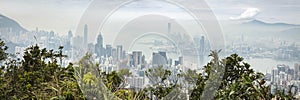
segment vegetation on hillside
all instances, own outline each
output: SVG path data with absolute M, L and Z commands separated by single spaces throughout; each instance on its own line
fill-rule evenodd
M 94 61 L 91 55 L 87 54 L 78 62 L 71 63 L 66 67 L 61 66 L 62 60 L 66 57 L 62 52 L 63 47 L 59 47 L 58 50 L 48 50 L 45 48 L 41 48 L 37 45 L 29 47 L 24 51 L 24 56 L 21 58 L 17 58 L 11 54 L 6 53 L 7 48 L 2 40 L 0 40 L 0 61 L 1 65 L 0 70 L 0 98 L 5 100 L 24 99 L 60 100 L 71 99 L 79 100 L 84 99 L 100 99 L 109 100 L 114 99 L 137 100 L 164 99 L 168 98 L 173 99 L 187 99 L 187 98 L 194 100 L 203 99 L 254 99 L 265 100 L 277 97 L 283 99 L 294 99 L 293 94 L 289 92 L 277 91 L 275 95 L 270 94 L 270 86 L 266 85 L 263 74 L 253 70 L 248 63 L 243 62 L 243 58 L 235 54 L 233 54 L 221 60 L 218 55 L 219 51 L 212 51 L 209 56 L 212 57 L 211 61 L 204 66 L 204 73 L 198 73 L 194 70 L 189 70 L 185 72 L 173 73 L 169 70 L 161 66 L 149 69 L 145 72 L 147 77 L 150 79 L 151 85 L 143 89 L 137 91 L 126 87 L 125 81 L 125 76 L 131 76 L 130 70 L 126 69 L 121 70 L 118 72 L 107 73 L 100 70 L 99 65 L 93 62 Z M 187 89 L 190 94 L 188 98 L 182 89 Z

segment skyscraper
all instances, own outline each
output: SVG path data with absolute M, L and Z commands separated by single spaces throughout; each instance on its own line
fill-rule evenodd
M 168 26 L 168 34 L 172 33 L 171 32 L 171 23 L 169 21 Z
M 140 65 L 144 62 L 143 59 L 142 51 L 133 51 L 132 56 L 133 54 L 133 62 L 134 66 L 136 66 Z
M 179 64 L 182 65 L 183 65 L 183 57 L 179 57 Z
M 170 67 L 173 63 L 172 64 L 172 59 L 170 59 L 172 58 L 168 59 L 168 64 Z
M 167 58 L 166 53 L 165 51 L 160 51 L 158 52 L 163 58 L 163 60 L 167 62 Z
M 112 57 L 115 61 L 116 60 L 117 52 L 117 51 L 114 47 L 112 50 Z
M 98 57 L 104 56 L 104 52 L 103 43 L 103 38 L 101 34 L 100 32 L 97 38 L 97 43 L 95 45 L 95 51 Z
M 204 59 L 205 45 L 205 40 L 204 36 L 201 36 L 200 40 L 200 44 L 199 53 L 200 65 L 203 65 L 204 63 Z
M 152 57 L 152 64 L 155 65 L 159 65 L 157 66 L 162 65 L 168 64 L 167 63 L 167 61 L 166 52 L 163 52 L 161 51 L 157 53 L 153 52 Z
M 126 52 L 127 51 L 123 50 L 122 55 L 123 56 L 122 59 L 125 59 L 126 57 Z
M 72 40 L 71 39 L 73 36 L 72 31 L 70 29 L 68 32 L 68 40 Z
M 112 46 L 110 45 L 106 45 L 106 51 L 105 49 L 106 53 L 107 58 L 108 57 L 112 56 Z
M 84 26 L 84 41 L 83 45 L 85 45 L 82 47 L 86 48 L 88 43 L 87 41 L 88 39 L 88 25 L 86 23 Z
M 300 65 L 299 64 L 295 64 L 294 67 L 294 78 L 295 80 L 299 80 L 299 75 Z
M 134 59 L 133 54 L 128 54 L 128 63 L 130 67 L 134 65 Z
M 122 54 L 123 56 L 122 45 L 117 45 L 117 56 L 116 60 L 118 61 L 122 59 L 123 58 Z
M 145 55 L 143 55 L 141 61 L 142 64 L 145 64 L 146 63 L 145 59 Z
M 71 48 L 71 42 L 73 35 L 71 29 L 68 33 L 67 41 L 66 46 L 65 45 L 66 50 L 70 50 Z
M 175 60 L 175 66 L 179 65 L 179 61 Z

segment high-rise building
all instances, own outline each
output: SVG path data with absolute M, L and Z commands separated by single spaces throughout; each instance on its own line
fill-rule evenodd
M 84 44 L 83 48 L 86 48 L 88 43 L 87 41 L 88 39 L 88 25 L 86 23 L 84 26 L 84 39 L 83 43 L 84 41 L 83 46 Z
M 171 34 L 171 23 L 169 21 L 168 26 L 168 34 Z
M 111 57 L 112 55 L 112 46 L 110 45 L 106 45 L 106 51 L 105 49 L 106 53 L 105 55 L 108 57 Z
M 183 65 L 183 57 L 179 57 L 179 64 L 182 65 Z
M 168 65 L 170 66 L 174 63 L 172 63 L 172 60 L 171 57 L 168 61 Z
M 204 63 L 204 59 L 205 45 L 205 40 L 204 36 L 201 36 L 200 41 L 199 54 L 200 65 L 203 65 Z
M 47 38 L 49 39 L 48 42 L 48 49 L 54 49 L 57 47 L 56 43 L 58 43 L 54 41 L 56 41 L 55 38 L 56 40 L 55 35 L 56 34 L 52 31 L 49 31 L 51 32 L 49 33 Z M 37 35 L 36 34 L 36 36 L 37 36 Z M 80 41 L 80 40 L 79 39 L 79 41 Z
M 271 71 L 271 83 L 275 82 L 275 77 L 276 73 L 275 75 L 276 69 L 277 68 L 273 68 Z
M 179 61 L 177 60 L 175 60 L 175 66 L 179 65 Z
M 142 51 L 133 51 L 132 55 L 133 59 L 133 65 L 136 66 L 143 64 L 142 62 L 144 62 L 143 59 Z
M 125 80 L 126 80 L 126 84 L 130 85 L 129 89 L 130 88 L 134 88 L 132 89 L 138 90 L 144 87 L 145 81 L 144 77 L 126 77 Z
M 112 51 L 112 57 L 115 61 L 117 56 L 117 52 L 116 48 L 113 48 Z
M 70 31 L 69 29 L 68 34 L 68 40 L 71 40 L 73 36 L 71 29 Z
M 97 56 L 99 57 L 104 56 L 104 52 L 103 43 L 103 38 L 101 34 L 102 33 L 100 33 L 97 38 L 97 43 L 95 45 L 95 51 Z
M 140 63 L 145 64 L 146 63 L 145 56 L 144 54 L 142 57 L 142 61 L 141 59 L 142 62 Z
M 290 69 L 289 66 L 285 65 L 277 65 L 277 67 L 272 69 L 271 78 L 271 83 L 274 85 L 287 85 L 286 82 L 288 82 L 294 79 L 294 70 Z
M 166 52 L 162 51 L 157 52 L 162 56 L 163 56 L 164 60 L 167 60 Z
M 123 58 L 122 54 L 123 55 L 122 45 L 117 45 L 117 56 L 116 60 L 118 61 L 122 59 Z
M 68 35 L 65 48 L 67 49 L 65 50 L 70 50 L 71 48 L 71 42 L 73 35 L 71 29 L 68 33 Z
M 294 67 L 294 80 L 299 80 L 299 76 L 300 74 L 299 73 L 300 69 L 300 65 L 299 64 L 295 64 Z
M 127 57 L 128 61 L 128 64 L 131 68 L 134 64 L 134 60 L 133 57 L 134 59 L 133 54 L 128 54 L 128 59 Z
M 167 64 L 168 60 L 167 62 L 166 52 L 163 52 L 161 51 L 157 53 L 153 52 L 152 57 L 152 64 L 155 65 L 163 65 Z
M 123 56 L 122 59 L 125 59 L 126 57 L 126 52 L 127 51 L 123 50 L 122 55 Z

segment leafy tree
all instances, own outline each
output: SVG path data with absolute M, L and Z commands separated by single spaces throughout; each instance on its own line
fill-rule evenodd
M 94 63 L 91 55 L 87 53 L 77 64 L 80 66 L 74 67 L 75 71 L 75 76 L 82 90 L 86 96 L 87 99 L 102 99 L 106 100 L 115 99 L 136 100 L 140 100 L 147 99 L 147 96 L 143 90 L 137 92 L 133 90 L 124 88 L 124 84 L 125 82 L 124 77 L 128 76 L 132 75 L 131 74 L 128 69 L 123 69 L 117 72 L 115 71 L 108 73 L 101 71 L 100 65 Z
M 132 74 L 129 69 L 122 69 L 118 71 L 118 75 L 122 77 L 123 78 L 126 76 L 127 77 L 131 75 Z
M 87 99 L 96 99 L 96 100 L 100 99 L 109 100 L 115 98 L 117 98 L 116 97 L 112 95 L 111 91 L 107 88 L 105 83 L 104 82 L 105 78 L 103 74 L 107 74 L 101 72 L 100 68 L 98 68 L 98 64 L 96 64 L 93 62 L 93 58 L 91 54 L 87 53 L 86 54 L 86 55 L 79 60 L 79 62 L 74 65 L 75 79 L 76 77 L 77 82 L 86 98 Z
M 219 60 L 218 53 L 221 51 L 212 51 L 212 52 L 209 56 L 213 57 L 212 58 L 211 62 L 204 66 L 204 70 L 205 72 L 203 76 L 200 74 L 199 75 L 196 88 L 192 91 L 192 94 L 190 98 L 195 100 L 200 99 L 199 97 L 201 94 L 202 98 L 206 98 L 206 99 L 214 95 L 211 93 L 215 93 L 215 94 L 212 99 L 270 99 L 274 96 L 270 93 L 270 86 L 266 86 L 264 81 L 264 76 L 262 73 L 256 72 L 252 69 L 251 69 L 249 64 L 242 61 L 244 59 L 236 54 L 233 54 L 228 57 L 224 59 Z M 211 92 L 215 90 L 217 92 Z M 217 84 L 220 83 L 220 85 Z
M 249 67 L 251 66 L 247 63 L 243 62 L 243 58 L 238 56 L 237 54 L 232 54 L 232 55 L 222 60 L 222 63 L 224 63 L 224 72 L 221 84 L 218 91 L 217 92 L 216 98 L 238 99 L 271 99 L 270 93 L 266 92 L 264 88 L 266 88 L 263 83 L 259 82 L 264 80 L 264 76 L 263 74 L 258 72 L 253 72 L 255 71 Z
M 171 71 L 163 69 L 163 66 L 159 66 L 153 69 L 149 69 L 145 72 L 147 77 L 148 77 L 151 83 L 152 83 L 151 87 L 148 88 L 149 92 L 154 95 L 158 98 L 161 99 L 167 95 L 167 94 L 171 92 L 171 91 L 175 86 L 175 84 L 170 84 L 166 83 L 167 79 L 170 77 L 171 73 Z
M 163 68 L 163 66 L 159 66 L 152 69 L 149 69 L 145 72 L 147 77 L 149 78 L 151 84 L 150 86 L 146 88 L 147 93 L 150 94 L 150 99 L 173 99 L 171 100 L 178 99 L 186 99 L 185 93 L 184 93 L 180 90 L 183 88 L 183 84 L 181 81 L 183 78 L 183 74 L 180 73 L 174 74 L 169 70 Z M 187 74 L 186 76 L 188 76 Z
M 190 99 L 195 100 L 200 99 L 200 97 L 202 94 L 204 90 L 205 85 L 204 81 L 205 82 L 203 77 L 201 73 L 199 73 L 197 77 L 196 86 L 191 92 L 191 94 Z
M 7 99 L 82 99 L 84 98 L 73 76 L 74 71 L 71 64 L 67 67 L 62 67 L 57 63 L 57 59 L 67 57 L 60 52 L 51 50 L 41 49 L 37 46 L 32 46 L 28 48 L 24 51 L 24 55 L 22 59 L 18 58 L 9 57 L 9 59 L 5 59 L 6 63 L 1 67 L 1 73 L 0 78 L 1 76 L 0 98 Z M 64 49 L 61 46 L 60 49 Z
M 6 47 L 4 41 L 3 42 L 1 38 L 0 41 L 0 63 L 1 61 L 6 59 L 8 55 L 6 52 L 7 48 L 8 49 L 7 45 Z

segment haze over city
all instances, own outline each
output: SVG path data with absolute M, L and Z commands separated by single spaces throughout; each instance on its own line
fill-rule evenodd
M 83 63 L 94 64 L 102 72 L 108 74 L 115 72 L 127 70 L 131 75 L 124 77 L 124 89 L 134 89 L 135 91 L 160 83 L 148 77 L 149 70 L 157 68 L 163 68 L 171 71 L 170 78 L 166 83 L 170 84 L 177 83 L 181 78 L 176 79 L 179 74 L 193 70 L 195 74 L 200 72 L 199 77 L 207 77 L 206 67 L 217 57 L 212 55 L 219 50 L 218 55 L 222 59 L 229 56 L 235 56 L 234 54 L 241 56 L 243 61 L 248 63 L 254 71 L 264 73 L 263 80 L 270 86 L 272 94 L 274 94 L 273 87 L 282 86 L 286 89 L 291 85 L 300 86 L 300 43 L 299 39 L 300 35 L 300 1 L 294 0 L 253 1 L 237 0 L 228 0 L 224 1 L 216 0 L 193 0 L 185 2 L 184 0 L 134 0 L 130 1 L 122 0 L 117 1 L 113 0 L 31 0 L 24 1 L 19 0 L 0 0 L 0 39 L 4 41 L 8 47 L 7 52 L 13 54 L 17 57 L 22 58 L 26 53 L 27 47 L 34 45 L 51 50 L 62 46 L 65 48 L 59 52 L 69 56 L 56 62 L 66 68 L 73 62 L 76 69 L 87 58 L 91 61 Z M 186 97 L 191 96 L 189 91 L 194 88 L 195 81 L 191 87 L 185 88 L 181 91 L 186 91 Z M 1 62 L 1 66 L 6 64 Z
M 300 22 L 295 16 L 299 16 L 299 2 L 295 0 L 284 1 L 276 0 L 271 2 L 265 1 L 237 1 L 231 0 L 224 2 L 214 0 L 210 0 L 206 3 L 210 6 L 211 10 L 207 9 L 202 9 L 205 11 L 214 13 L 218 20 L 222 28 L 225 39 L 227 45 L 230 44 L 242 36 L 248 44 L 257 44 L 257 38 L 263 38 L 259 41 L 264 41 L 271 38 L 298 43 L 296 36 L 300 36 L 293 31 L 298 30 Z M 27 1 L 13 0 L 1 0 L 0 8 L 1 14 L 17 21 L 21 26 L 30 31 L 37 28 L 48 31 L 53 31 L 59 35 L 66 35 L 70 29 L 75 34 L 83 35 L 82 34 L 83 27 L 77 27 L 82 15 L 88 7 L 92 1 L 90 0 L 62 0 L 41 1 L 31 0 Z M 143 0 L 138 2 L 134 2 L 123 6 L 108 19 L 111 25 L 115 26 L 119 24 L 121 25 L 131 20 L 134 16 L 138 16 L 150 14 L 164 15 L 172 19 L 176 19 L 176 22 L 181 23 L 185 23 L 190 29 L 188 33 L 194 36 L 204 34 L 204 31 L 192 30 L 193 29 L 199 29 L 193 23 L 192 17 L 182 9 L 174 5 L 166 4 L 158 0 L 151 1 L 147 0 Z M 262 26 L 271 27 L 275 23 L 281 23 L 295 25 L 291 27 L 279 26 L 279 29 L 269 28 L 254 28 Z M 106 29 L 109 31 L 102 32 L 103 36 L 107 38 L 113 37 L 117 32 L 112 29 Z M 98 33 L 93 30 L 89 30 L 88 41 L 95 43 L 95 37 Z M 104 39 L 104 43 L 111 44 L 114 39 Z M 103 9 L 94 11 L 96 13 L 101 13 Z M 157 23 L 154 21 L 149 21 L 145 23 Z M 289 32 L 280 34 L 281 30 Z M 196 7 L 192 10 L 201 10 Z M 249 24 L 251 27 L 244 25 L 239 24 Z M 266 71 L 266 69 L 259 69 L 262 71 Z M 117 27 L 109 27 L 113 29 Z M 94 27 L 91 24 L 90 27 Z M 273 35 L 275 33 L 279 34 Z

